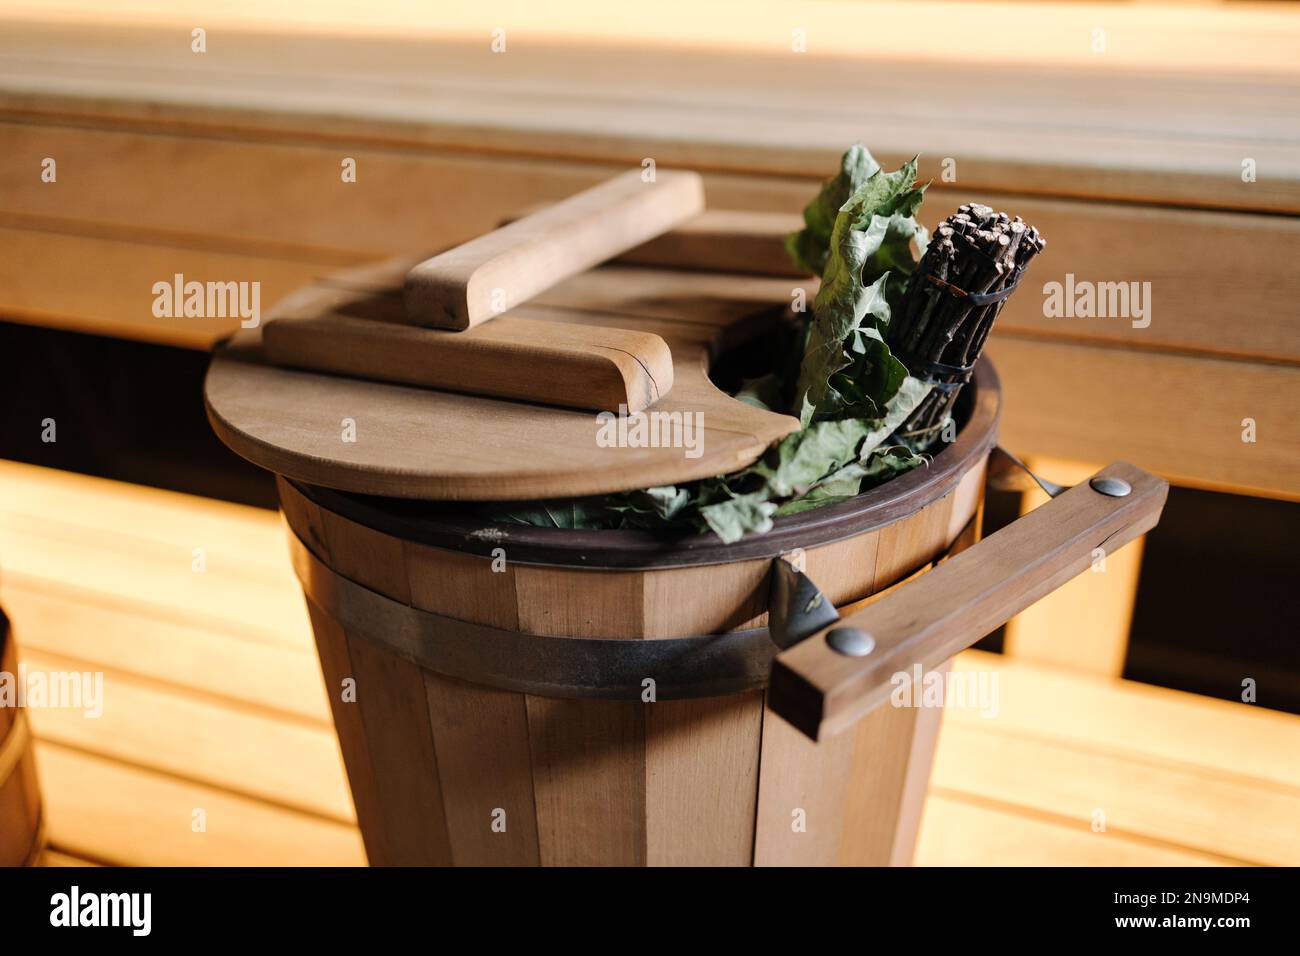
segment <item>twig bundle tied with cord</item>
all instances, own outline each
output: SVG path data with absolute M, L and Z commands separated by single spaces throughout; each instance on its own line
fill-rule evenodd
M 892 351 L 914 376 L 931 385 L 930 392 L 894 435 L 919 452 L 928 449 L 939 437 L 960 390 L 969 379 L 992 326 L 1006 298 L 1016 289 L 1031 259 L 1046 246 L 1042 237 L 1019 217 L 1012 218 L 982 204 L 966 204 L 939 225 L 919 265 L 910 278 L 900 306 L 890 322 L 887 341 Z

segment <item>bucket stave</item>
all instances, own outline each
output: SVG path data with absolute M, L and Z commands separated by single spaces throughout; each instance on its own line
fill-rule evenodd
M 0 866 L 32 865 L 39 855 L 41 847 L 42 813 L 35 762 L 28 720 L 24 709 L 14 706 L 0 706 Z M 0 679 L 16 681 L 18 677 L 17 653 L 8 619 L 0 610 Z
M 676 699 L 671 687 L 655 700 L 568 698 L 502 687 L 500 674 L 449 676 L 425 665 L 418 642 L 401 646 L 364 617 L 343 623 L 338 593 L 300 568 L 327 686 L 369 858 L 374 865 L 751 865 L 907 863 L 911 858 L 939 720 L 937 710 L 883 708 L 833 740 L 816 745 L 767 709 L 763 686 Z M 409 610 L 526 635 L 591 643 L 606 639 L 665 642 L 765 626 L 773 556 L 790 547 L 789 537 L 773 536 L 764 555 L 718 544 L 709 562 L 677 563 L 670 548 L 636 568 L 601 569 L 601 556 L 572 532 L 549 533 L 571 547 L 542 555 L 506 541 L 504 566 L 493 571 L 492 548 L 479 555 L 426 544 L 406 525 L 382 522 L 339 496 L 280 478 L 281 502 L 294 537 L 327 572 L 388 599 L 396 622 Z M 931 563 L 977 527 L 985 460 L 995 432 L 997 387 L 990 368 L 985 378 L 985 399 L 943 466 L 877 496 L 879 521 L 860 521 L 867 503 L 799 538 L 807 573 L 836 606 L 862 602 Z

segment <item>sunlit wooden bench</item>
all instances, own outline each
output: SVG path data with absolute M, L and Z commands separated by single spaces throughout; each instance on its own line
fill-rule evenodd
M 776 6 L 755 2 L 742 22 L 700 3 L 633 8 L 615 22 L 523 5 L 509 16 L 505 53 L 494 53 L 487 14 L 445 11 L 435 23 L 412 13 L 230 3 L 204 21 L 206 52 L 194 53 L 191 17 L 171 3 L 142 3 L 130 18 L 70 0 L 0 13 L 0 320 L 204 350 L 237 327 L 238 318 L 158 318 L 149 308 L 157 281 L 260 281 L 263 309 L 299 286 L 350 265 L 457 243 L 534 203 L 561 197 L 644 160 L 705 170 L 710 207 L 795 214 L 848 142 L 863 140 L 888 164 L 922 152 L 929 219 L 976 198 L 1031 219 L 1050 239 L 1029 287 L 1011 300 L 990 345 L 1007 393 L 1001 439 L 1055 479 L 1069 481 L 1103 460 L 1128 459 L 1188 487 L 1300 499 L 1300 320 L 1300 144 L 1293 126 L 1300 109 L 1300 11 L 1224 4 L 1108 6 L 1102 23 L 1092 5 L 1009 5 L 1005 24 L 970 4 L 838 4 L 808 9 L 791 25 Z M 273 513 L 6 464 L 0 471 L 0 596 L 31 662 L 103 668 L 120 706 L 95 722 L 35 712 L 55 851 L 91 861 L 146 863 L 359 863 L 361 855 L 300 597 Z M 919 852 L 920 862 L 1296 862 L 1296 717 L 1119 681 L 1141 553 L 1134 546 L 1011 624 L 1004 658 L 967 652 L 957 666 L 998 671 L 1004 706 L 996 719 L 953 710 L 946 720 Z M 1151 324 L 1047 317 L 1037 283 L 1074 279 L 1152 282 Z M 852 44 L 866 34 L 891 58 L 866 61 Z M 685 17 L 697 45 L 672 42 Z M 1258 442 L 1241 441 L 1245 418 L 1259 424 Z M 207 572 L 191 572 L 194 548 L 205 548 Z M 206 808 L 207 832 L 192 831 L 193 810 Z M 364 35 L 342 17 L 371 16 Z
M 105 672 L 103 716 L 90 720 L 74 710 L 35 709 L 31 712 L 54 861 L 174 865 L 360 864 L 364 859 L 300 590 L 289 565 L 284 527 L 272 512 L 23 465 L 0 464 L 0 598 L 13 620 L 21 654 L 31 668 Z M 969 650 L 955 667 L 998 675 L 997 713 L 984 717 L 976 707 L 946 711 L 917 857 L 921 864 L 1293 864 L 1300 859 L 1300 768 L 1292 758 L 1300 747 L 1300 717 Z M 201 549 L 204 571 L 195 571 L 196 549 Z M 202 811 L 203 831 L 195 831 L 196 810 Z

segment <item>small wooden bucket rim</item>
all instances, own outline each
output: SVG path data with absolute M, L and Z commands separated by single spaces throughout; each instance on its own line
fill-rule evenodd
M 895 523 L 949 493 L 972 468 L 985 459 L 996 443 L 1001 404 L 1001 383 L 990 359 L 982 357 L 958 404 L 966 408 L 965 420 L 955 440 L 936 455 L 928 466 L 917 468 L 847 501 L 776 519 L 772 530 L 728 545 L 714 534 L 668 534 L 639 530 L 584 530 L 545 528 L 490 522 L 453 505 L 366 496 L 294 482 L 296 489 L 319 506 L 389 536 L 437 548 L 489 557 L 500 547 L 511 563 L 599 570 L 644 570 L 728 563 L 774 557 L 795 549 L 826 545 Z

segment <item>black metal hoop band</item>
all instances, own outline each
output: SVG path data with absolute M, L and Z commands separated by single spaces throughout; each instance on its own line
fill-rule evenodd
M 324 564 L 295 535 L 290 535 L 292 561 L 308 600 L 335 619 L 349 636 L 358 636 L 436 673 L 505 690 L 559 698 L 642 699 L 645 679 L 653 679 L 656 699 L 667 700 L 719 696 L 766 687 L 776 647 L 765 627 L 708 635 L 666 639 L 631 639 L 556 637 L 510 631 L 447 617 L 402 604 L 336 573 Z

